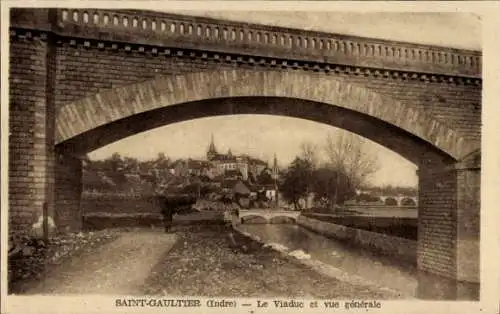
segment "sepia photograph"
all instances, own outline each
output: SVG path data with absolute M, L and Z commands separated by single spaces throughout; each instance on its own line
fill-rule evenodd
M 482 16 L 467 12 L 422 12 L 258 11 L 219 10 L 112 7 L 94 7 L 9 7 L 2 17 L 8 19 L 8 40 L 7 69 L 3 73 L 8 84 L 8 123 L 1 133 L 9 154 L 4 162 L 8 196 L 1 208 L 7 218 L 5 236 L 6 269 L 2 268 L 9 296 L 73 296 L 94 295 L 116 297 L 107 309 L 204 310 L 256 312 L 271 310 L 376 310 L 386 301 L 481 301 L 481 203 L 483 63 Z

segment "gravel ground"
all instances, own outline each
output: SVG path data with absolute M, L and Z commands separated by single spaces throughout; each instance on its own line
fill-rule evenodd
M 166 251 L 170 249 L 176 240 L 176 236 L 172 234 L 167 234 L 158 230 L 143 229 L 130 232 L 123 232 L 113 241 L 80 254 L 62 264 L 58 268 L 54 269 L 41 280 L 30 286 L 24 293 L 31 294 L 58 294 L 62 295 L 75 294 L 84 294 L 143 295 L 142 290 L 138 289 L 149 275 L 152 268 Z
M 73 259 L 78 259 L 81 254 L 95 251 L 99 247 L 108 243 L 119 237 L 124 230 L 112 229 L 93 232 L 83 232 L 53 235 L 46 244 L 39 240 L 36 244 L 31 240 L 18 241 L 17 243 L 21 250 L 8 258 L 8 289 L 10 294 L 18 294 L 23 293 L 38 282 L 42 280 L 52 272 L 58 270 L 61 265 Z
M 235 243 L 230 240 L 229 234 L 232 230 L 225 226 L 195 227 L 176 227 L 173 231 L 178 235 L 178 240 L 171 250 L 162 257 L 160 261 L 153 269 L 149 277 L 145 282 L 142 289 L 145 294 L 168 295 L 184 295 L 212 297 L 280 297 L 325 298 L 352 298 L 363 299 L 374 298 L 381 299 L 389 297 L 386 293 L 324 277 L 307 267 L 281 257 L 278 253 L 238 234 L 234 233 Z
M 77 244 L 67 248 L 67 258 L 54 262 L 49 262 L 43 275 L 30 278 L 11 292 L 26 294 L 107 294 L 190 296 L 213 297 L 289 297 L 322 299 L 329 298 L 383 299 L 391 297 L 384 292 L 363 286 L 350 284 L 323 276 L 307 267 L 284 257 L 269 248 L 264 248 L 256 242 L 233 231 L 230 227 L 218 225 L 209 226 L 175 226 L 170 234 L 166 234 L 160 230 L 134 230 L 115 232 L 104 231 L 93 234 L 73 237 L 70 243 L 87 243 L 83 245 Z M 229 237 L 231 233 L 234 237 L 234 241 Z

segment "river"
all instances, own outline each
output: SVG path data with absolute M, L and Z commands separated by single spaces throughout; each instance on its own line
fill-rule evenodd
M 418 286 L 417 272 L 414 266 L 392 259 L 379 256 L 367 250 L 351 247 L 340 242 L 325 237 L 294 224 L 243 224 L 238 227 L 242 230 L 257 236 L 267 243 L 277 243 L 285 246 L 291 250 L 301 250 L 310 255 L 312 259 L 317 260 L 335 267 L 348 275 L 361 277 L 372 283 L 399 291 L 405 296 L 416 297 Z

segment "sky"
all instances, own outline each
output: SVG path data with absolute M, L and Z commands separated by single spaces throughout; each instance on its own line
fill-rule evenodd
M 217 150 L 222 153 L 227 153 L 229 148 L 233 154 L 246 153 L 271 163 L 276 153 L 280 168 L 285 167 L 300 153 L 300 145 L 306 141 L 318 146 L 318 154 L 323 154 L 323 149 L 327 134 L 334 135 L 346 131 L 316 122 L 294 118 L 277 116 L 257 115 L 239 115 L 232 116 L 197 119 L 169 125 L 138 134 L 119 141 L 95 151 L 89 155 L 91 159 L 105 158 L 118 151 L 122 156 L 130 156 L 144 160 L 156 157 L 160 151 L 174 159 L 187 157 L 204 159 L 212 133 Z M 365 148 L 367 153 L 378 158 L 381 167 L 371 180 L 372 184 L 379 185 L 389 184 L 399 186 L 415 186 L 418 182 L 415 172 L 417 167 L 405 159 L 385 148 L 369 140 L 365 140 Z M 396 174 L 394 169 L 398 169 Z
M 248 153 L 269 162 L 276 153 L 281 167 L 286 166 L 300 151 L 300 145 L 306 141 L 322 146 L 327 134 L 338 134 L 345 131 L 326 125 L 306 120 L 286 117 L 259 115 L 245 115 L 243 116 L 227 116 L 198 119 L 172 124 L 135 135 L 103 147 L 89 154 L 92 159 L 105 158 L 116 152 L 124 156 L 136 157 L 143 160 L 153 158 L 161 152 L 172 158 L 204 158 L 212 133 L 219 151 L 226 152 L 230 147 L 234 154 Z M 178 13 L 228 19 L 232 20 L 306 29 L 377 38 L 420 43 L 464 49 L 481 50 L 481 21 L 476 15 L 461 13 L 366 13 L 318 12 L 262 12 L 220 11 L 183 11 Z M 376 156 L 380 163 L 380 170 L 370 178 L 370 184 L 377 185 L 416 186 L 418 182 L 415 165 L 393 152 L 373 142 L 366 140 L 367 152 Z
M 337 12 L 271 11 L 176 11 L 178 13 L 254 23 L 296 28 L 333 33 L 410 42 L 465 49 L 480 50 L 482 45 L 482 33 L 480 16 L 470 13 L 456 13 L 440 12 L 436 13 L 410 12 Z

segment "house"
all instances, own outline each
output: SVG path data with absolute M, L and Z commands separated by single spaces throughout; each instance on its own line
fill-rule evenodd
M 243 180 L 247 181 L 251 176 L 254 180 L 262 170 L 267 167 L 267 163 L 259 159 L 251 157 L 247 155 L 233 155 L 230 148 L 226 154 L 220 154 L 217 150 L 212 136 L 206 155 L 208 160 L 214 168 L 217 175 L 224 174 L 228 171 L 240 171 Z
M 221 187 L 223 192 L 226 193 L 230 193 L 232 194 L 234 186 L 235 186 L 237 180 L 236 179 L 232 179 L 224 180 L 222 177 L 221 183 Z
M 222 181 L 221 186 L 224 192 L 228 192 L 234 195 L 236 195 L 246 197 L 250 197 L 251 192 L 252 192 L 250 188 L 247 183 L 240 179 L 229 179 Z
M 250 188 L 242 181 L 241 180 L 237 180 L 237 181 L 233 187 L 233 192 L 235 195 L 246 196 L 244 197 L 249 197 L 251 192 Z
M 276 200 L 277 192 L 278 194 L 277 187 L 273 184 L 258 184 L 253 186 L 253 190 L 257 192 L 257 194 L 264 195 L 267 200 L 271 201 L 275 201 Z
M 245 180 L 244 175 L 237 169 L 233 169 L 229 170 L 225 170 L 224 175 L 225 179 L 238 179 Z
M 171 164 L 170 171 L 172 174 L 178 177 L 186 176 L 188 173 L 188 168 L 186 163 L 187 162 L 181 159 L 178 159 Z
M 188 159 L 186 166 L 188 170 L 188 173 L 194 175 L 199 176 L 206 175 L 209 173 L 211 166 L 209 162 L 201 160 Z

